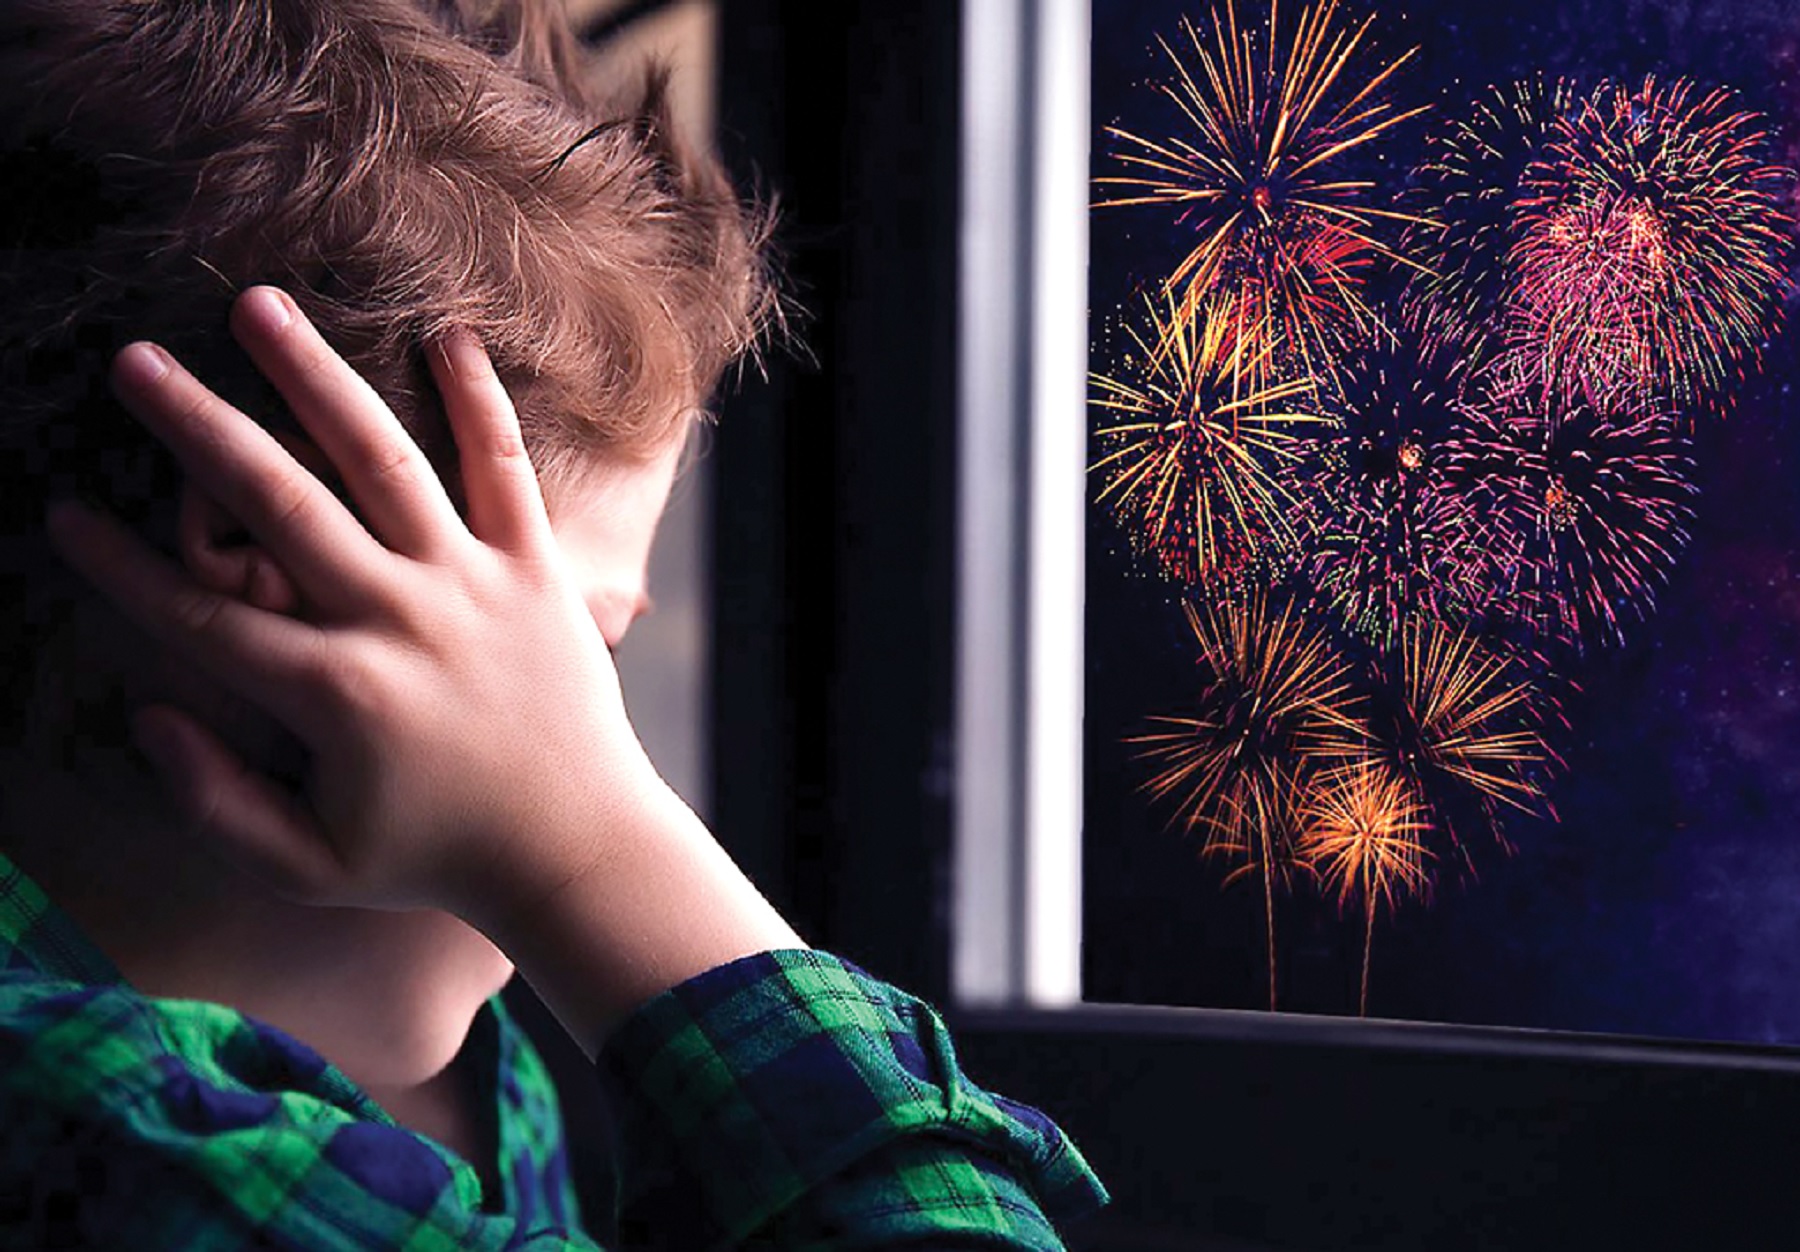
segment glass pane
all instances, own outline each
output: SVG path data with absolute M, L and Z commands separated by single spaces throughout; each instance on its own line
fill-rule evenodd
M 1397 7 L 1117 2 L 1093 6 L 1084 973 L 1086 998 L 1762 1041 L 1800 1040 L 1800 754 L 1799 425 L 1791 419 L 1800 348 L 1790 322 L 1799 17 L 1791 5 L 1644 0 L 1423 0 Z

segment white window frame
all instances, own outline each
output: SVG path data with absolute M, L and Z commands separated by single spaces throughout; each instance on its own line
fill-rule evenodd
M 963 9 L 962 72 L 964 111 L 960 253 L 956 772 L 952 990 L 961 1005 L 1062 1007 L 1081 1000 L 1082 738 L 1085 554 L 1088 178 L 1090 19 L 1088 0 L 968 0 Z

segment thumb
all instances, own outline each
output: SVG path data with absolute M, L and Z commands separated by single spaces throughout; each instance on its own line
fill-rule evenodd
M 304 801 L 253 772 L 209 729 L 187 713 L 165 705 L 150 705 L 134 713 L 131 724 L 133 741 L 157 773 L 180 813 L 190 821 L 192 831 L 226 860 L 283 896 L 301 903 L 322 903 L 342 870 L 328 840 Z

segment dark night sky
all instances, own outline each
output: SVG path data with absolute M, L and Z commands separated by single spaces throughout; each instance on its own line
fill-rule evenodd
M 1768 1042 L 1800 1042 L 1800 567 L 1800 431 L 1789 380 L 1800 380 L 1800 310 L 1791 307 L 1758 375 L 1738 391 L 1727 416 L 1703 426 L 1696 440 L 1697 519 L 1654 616 L 1617 648 L 1591 655 L 1567 673 L 1581 685 L 1564 703 L 1570 726 L 1555 742 L 1569 768 L 1551 787 L 1560 821 L 1508 825 L 1517 854 L 1481 856 L 1479 882 L 1442 885 L 1433 901 L 1377 923 L 1370 1012 L 1378 1016 Z M 1146 773 L 1118 743 L 1149 714 L 1179 712 L 1178 693 L 1194 682 L 1184 628 L 1167 589 L 1133 571 L 1109 516 L 1089 509 L 1085 978 L 1089 999 L 1244 1007 L 1265 1003 L 1259 890 L 1250 882 L 1221 891 L 1219 867 L 1200 863 L 1194 841 L 1164 830 L 1165 811 L 1149 809 L 1136 788 Z M 1488 85 L 1538 70 L 1592 84 L 1602 77 L 1690 76 L 1703 86 L 1730 85 L 1768 119 L 1780 160 L 1800 162 L 1800 1 L 1534 3 L 1438 1 L 1377 10 L 1378 50 L 1422 49 L 1392 83 L 1391 99 L 1453 113 Z M 1166 105 L 1142 85 L 1166 65 L 1153 39 L 1207 8 L 1158 0 L 1109 0 L 1094 7 L 1095 171 L 1108 169 L 1100 126 L 1118 119 L 1145 131 L 1167 122 Z M 1305 1011 L 1354 1012 L 1362 927 L 1304 893 L 1281 911 L 1283 1007 Z M 1096 318 L 1121 305 L 1182 239 L 1157 208 L 1103 209 L 1092 216 L 1091 301 Z M 1429 113 L 1386 146 L 1382 177 L 1397 192 L 1432 122 Z

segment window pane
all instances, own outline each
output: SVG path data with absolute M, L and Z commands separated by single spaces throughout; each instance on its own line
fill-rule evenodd
M 1085 998 L 1768 1041 L 1800 1040 L 1800 687 L 1793 673 L 1800 626 L 1800 514 L 1793 485 L 1800 444 L 1790 393 L 1800 354 L 1786 309 L 1792 263 L 1796 97 L 1789 77 L 1800 31 L 1792 6 L 1560 0 L 1530 6 L 1430 0 L 1407 7 L 1140 3 L 1093 6 L 1083 970 Z

